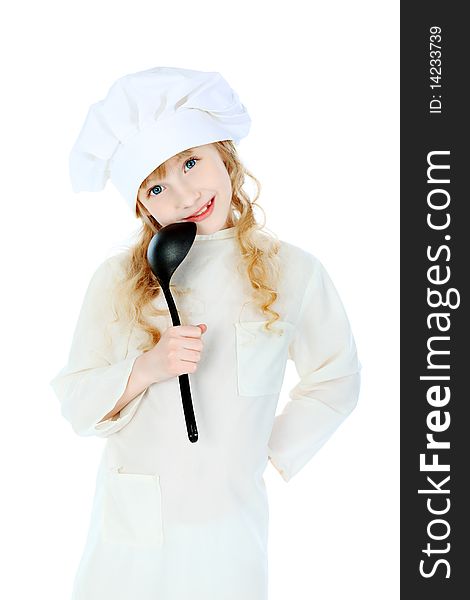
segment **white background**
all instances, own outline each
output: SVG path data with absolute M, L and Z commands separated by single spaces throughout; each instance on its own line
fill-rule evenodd
M 47 383 L 65 363 L 75 323 L 89 278 L 100 262 L 129 241 L 139 224 L 112 184 L 101 194 L 73 194 L 68 177 L 68 154 L 91 104 L 103 98 L 112 83 L 124 74 L 157 66 L 174 66 L 220 72 L 238 93 L 253 119 L 250 134 L 239 145 L 240 157 L 263 185 L 259 203 L 267 213 L 267 227 L 283 239 L 308 250 L 323 262 L 338 289 L 351 323 L 363 367 L 361 396 L 357 408 L 321 450 L 288 484 L 269 463 L 265 475 L 270 507 L 270 600 L 341 600 L 348 598 L 392 600 L 398 599 L 399 563 L 399 404 L 399 273 L 398 2 L 349 1 L 224 2 L 208 0 L 157 3 L 144 0 L 59 2 L 46 1 L 11 4 L 1 19 L 2 91 L 2 269 L 3 288 L 2 363 L 2 540 L 8 563 L 3 562 L 0 596 L 9 600 L 27 598 L 68 599 L 86 535 L 98 462 L 105 439 L 78 437 L 60 414 L 59 403 Z M 293 364 L 289 362 L 278 413 L 297 379 Z

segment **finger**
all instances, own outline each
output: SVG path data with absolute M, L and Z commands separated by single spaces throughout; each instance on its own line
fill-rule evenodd
M 180 343 L 182 344 L 181 348 L 184 349 L 188 349 L 192 350 L 201 351 L 203 346 L 203 343 L 201 339 L 192 338 L 188 337 L 183 337 Z
M 186 325 L 180 327 L 180 335 L 183 337 L 190 337 L 194 338 L 201 337 L 202 333 L 200 327 L 192 325 Z
M 178 358 L 183 361 L 194 362 L 194 363 L 199 362 L 200 358 L 200 352 L 195 350 L 187 349 L 182 349 L 179 354 Z

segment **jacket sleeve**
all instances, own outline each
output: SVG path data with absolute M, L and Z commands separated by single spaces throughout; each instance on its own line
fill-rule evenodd
M 320 261 L 311 255 L 312 267 L 299 312 L 299 316 L 289 348 L 289 358 L 293 360 L 300 380 L 289 393 L 290 398 L 281 414 L 275 417 L 268 448 L 269 459 L 287 483 L 311 458 L 328 439 L 354 408 L 357 402 L 360 388 L 360 371 L 362 366 L 358 358 L 355 342 L 345 310 L 338 294 L 328 274 Z
M 74 333 L 67 363 L 49 383 L 60 401 L 62 414 L 78 435 L 106 437 L 122 429 L 132 418 L 146 390 L 134 398 L 115 417 L 99 422 L 115 405 L 124 392 L 135 361 L 141 353 L 137 352 L 126 354 L 130 332 L 122 323 L 116 322 L 113 310 L 113 284 L 117 271 L 110 258 L 103 262 L 94 273 L 86 291 Z

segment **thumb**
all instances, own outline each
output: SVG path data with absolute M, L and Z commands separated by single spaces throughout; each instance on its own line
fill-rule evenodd
M 199 326 L 202 330 L 202 333 L 205 333 L 207 330 L 207 325 L 205 324 L 198 324 L 198 328 Z

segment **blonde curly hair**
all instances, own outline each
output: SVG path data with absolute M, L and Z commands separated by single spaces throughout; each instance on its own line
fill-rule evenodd
M 280 314 L 271 308 L 278 296 L 276 289 L 280 272 L 279 250 L 281 242 L 275 237 L 269 237 L 264 229 L 261 235 L 257 234 L 265 227 L 258 224 L 255 218 L 253 207 L 259 197 L 261 187 L 259 181 L 242 165 L 232 140 L 213 142 L 225 166 L 231 180 L 232 190 L 231 208 L 227 222 L 228 227 L 236 226 L 236 238 L 240 252 L 240 264 L 247 276 L 253 290 L 252 299 L 267 318 L 265 329 L 272 332 L 271 325 L 280 318 Z M 152 215 L 147 214 L 144 207 L 139 200 L 137 192 L 135 215 L 142 220 L 142 225 L 137 235 L 137 241 L 124 252 L 123 275 L 117 283 L 115 291 L 116 304 L 124 318 L 140 329 L 148 334 L 148 341 L 140 345 L 140 350 L 147 351 L 154 347 L 161 338 L 160 330 L 148 321 L 148 317 L 167 315 L 169 311 L 157 309 L 151 302 L 162 293 L 158 281 L 151 270 L 146 257 L 148 246 L 154 234 L 162 227 Z M 139 191 L 146 186 L 151 177 L 162 178 L 166 176 L 166 163 L 163 163 L 147 176 L 140 186 Z M 257 192 L 255 197 L 252 201 L 243 189 L 246 175 L 256 182 Z M 171 291 L 177 298 L 188 291 L 171 285 Z

